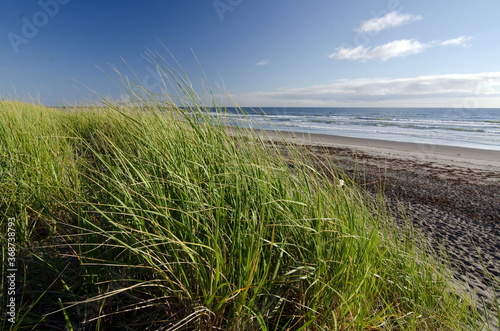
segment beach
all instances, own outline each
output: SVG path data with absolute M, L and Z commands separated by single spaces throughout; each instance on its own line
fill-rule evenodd
M 261 131 L 262 136 L 276 142 L 284 139 L 295 144 L 304 146 L 323 162 L 332 163 L 342 169 L 352 178 L 376 195 L 382 189 L 389 204 L 395 215 L 395 222 L 402 224 L 406 219 L 411 221 L 418 235 L 445 258 L 449 260 L 457 285 L 481 301 L 492 303 L 499 292 L 498 282 L 500 277 L 500 185 L 500 152 L 496 151 L 424 144 L 406 143 L 315 134 L 306 134 L 285 132 Z

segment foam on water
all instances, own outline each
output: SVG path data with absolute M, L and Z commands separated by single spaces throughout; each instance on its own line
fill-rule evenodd
M 257 128 L 299 132 L 315 133 L 395 141 L 424 143 L 495 150 L 500 150 L 500 109 L 456 109 L 434 108 L 291 108 L 267 108 L 255 109 L 245 108 L 245 115 L 233 108 L 226 109 L 223 115 L 228 125 L 237 126 L 249 126 Z

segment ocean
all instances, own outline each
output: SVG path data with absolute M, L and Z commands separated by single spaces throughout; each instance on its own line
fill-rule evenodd
M 500 150 L 500 109 L 464 109 L 442 108 L 310 108 L 288 107 L 269 107 L 265 108 L 243 108 L 245 115 L 235 108 L 228 108 L 224 114 L 213 112 L 214 116 L 223 116 L 226 120 L 226 124 L 232 126 L 244 126 L 265 129 L 296 132 L 317 133 L 321 134 L 404 142 L 422 143 L 451 146 L 455 146 L 491 150 Z

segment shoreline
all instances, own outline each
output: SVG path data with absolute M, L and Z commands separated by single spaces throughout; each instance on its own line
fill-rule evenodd
M 491 309 L 495 310 L 495 297 L 500 291 L 500 203 L 500 152 L 448 146 L 419 144 L 313 134 L 257 130 L 260 138 L 278 144 L 283 141 L 304 147 L 321 161 L 336 165 L 360 185 L 373 194 L 383 191 L 387 202 L 395 217 L 395 226 L 399 226 L 409 219 L 417 232 L 418 237 L 425 241 L 443 258 L 449 262 L 457 286 L 477 300 L 479 307 L 484 308 L 482 301 Z
M 385 160 L 403 160 L 410 164 L 414 164 L 427 167 L 447 178 L 463 177 L 460 180 L 471 181 L 482 180 L 489 183 L 500 185 L 500 151 L 451 146 L 412 143 L 364 138 L 357 138 L 320 134 L 310 134 L 285 131 L 255 130 L 262 138 L 274 141 L 285 141 L 299 145 L 343 151 L 346 157 L 362 157 L 366 159 L 371 159 L 371 163 L 377 160 L 381 162 Z M 232 132 L 233 128 L 228 131 Z
M 456 157 L 478 161 L 478 160 L 495 162 L 500 166 L 500 150 L 494 150 L 433 144 L 408 142 L 401 142 L 389 140 L 350 137 L 335 135 L 308 133 L 304 133 L 288 131 L 283 131 L 261 130 L 259 129 L 255 132 L 260 132 L 266 137 L 276 139 L 283 137 L 293 139 L 292 142 L 303 144 L 321 144 L 332 147 L 347 147 L 364 149 L 385 150 L 403 153 L 420 154 L 442 157 Z

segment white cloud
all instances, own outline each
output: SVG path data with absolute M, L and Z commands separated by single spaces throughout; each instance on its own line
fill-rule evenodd
M 436 75 L 391 79 L 387 78 L 339 80 L 332 84 L 297 88 L 284 88 L 270 92 L 258 92 L 237 95 L 233 97 L 242 105 L 257 106 L 378 106 L 435 107 L 468 107 L 472 106 L 481 107 L 500 107 L 500 72 L 488 72 L 490 73 Z
M 353 48 L 339 47 L 333 53 L 329 55 L 329 58 L 344 60 L 359 60 L 364 61 L 374 59 L 380 59 L 383 61 L 396 57 L 401 57 L 409 55 L 421 53 L 428 48 L 438 46 L 468 46 L 467 42 L 473 38 L 465 35 L 457 38 L 452 39 L 441 42 L 437 41 L 432 41 L 427 43 L 423 43 L 414 39 L 407 39 L 397 40 L 381 45 L 374 47 L 357 46 Z
M 268 64 L 270 62 L 266 59 L 264 59 L 260 61 L 255 64 L 255 65 L 260 66 L 264 66 Z
M 422 52 L 422 51 L 429 46 L 413 39 L 410 40 L 404 39 L 390 42 L 386 44 L 380 45 L 372 48 L 368 47 L 360 46 L 352 48 L 347 48 L 341 47 L 337 48 L 335 52 L 329 55 L 330 58 L 345 60 L 368 60 L 378 58 L 384 61 L 394 57 L 399 57 Z
M 377 32 L 390 28 L 398 27 L 406 23 L 416 21 L 420 21 L 424 18 L 420 15 L 402 14 L 395 11 L 393 11 L 383 16 L 378 18 L 374 18 L 363 22 L 361 24 L 355 31 L 366 33 Z
M 472 40 L 473 38 L 469 36 L 461 36 L 456 38 L 444 41 L 445 42 L 440 42 L 439 45 L 444 46 L 462 46 L 466 47 L 470 46 L 468 43 L 468 41 Z

